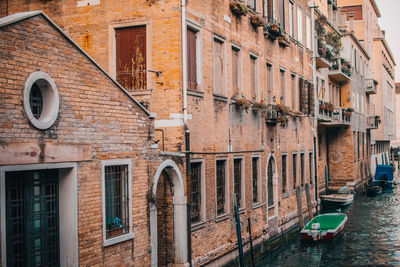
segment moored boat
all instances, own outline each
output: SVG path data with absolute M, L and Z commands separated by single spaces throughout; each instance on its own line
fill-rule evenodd
M 303 240 L 317 241 L 321 240 L 325 241 L 326 240 L 332 240 L 336 236 L 342 231 L 347 220 L 346 214 L 342 213 L 328 213 L 326 214 L 322 214 L 315 217 L 303 228 L 301 232 L 301 236 Z
M 377 165 L 375 175 L 373 181 L 373 185 L 376 186 L 380 186 L 382 189 L 387 188 L 392 188 L 394 183 L 393 178 L 394 169 L 392 165 Z
M 354 196 L 353 194 L 330 194 L 326 195 L 320 195 L 320 198 L 324 206 L 341 206 L 341 207 L 349 205 L 353 202 Z

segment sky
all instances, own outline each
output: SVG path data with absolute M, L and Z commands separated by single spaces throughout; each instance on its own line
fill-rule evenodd
M 396 65 L 395 72 L 395 76 L 396 83 L 400 81 L 400 17 L 396 17 L 400 15 L 400 0 L 375 0 L 380 11 L 381 17 L 378 22 L 382 30 L 386 30 L 386 39 L 393 54 L 395 59 Z

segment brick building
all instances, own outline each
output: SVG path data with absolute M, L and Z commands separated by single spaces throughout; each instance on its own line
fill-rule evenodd
M 0 118 L 1 146 L 0 150 L 1 214 L 1 266 L 86 266 L 139 265 L 150 263 L 149 220 L 147 205 L 149 184 L 161 159 L 158 158 L 151 135 L 154 131 L 152 119 L 149 112 L 135 100 L 92 59 L 68 37 L 42 12 L 27 12 L 0 18 L 0 65 L 2 70 L 0 74 Z
M 205 1 L 131 1 L 127 3 L 111 1 L 90 1 L 25 2 L 15 1 L 4 3 L 7 14 L 29 10 L 43 9 L 64 31 L 105 69 L 133 96 L 157 116 L 154 123 L 156 137 L 161 156 L 169 158 L 171 165 L 177 166 L 176 176 L 188 179 L 169 179 L 162 170 L 169 165 L 159 165 L 150 187 L 152 192 L 149 203 L 143 204 L 142 209 L 150 208 L 151 264 L 186 263 L 189 257 L 197 266 L 213 262 L 221 264 L 234 258 L 237 245 L 233 211 L 234 193 L 238 199 L 241 221 L 245 226 L 250 215 L 256 243 L 292 229 L 298 223 L 295 187 L 301 187 L 300 196 L 303 214 L 307 208 L 305 185 L 310 184 L 313 204 L 316 178 L 314 159 L 315 153 L 314 112 L 312 12 L 306 0 L 296 1 Z M 189 226 L 171 207 L 182 187 L 192 207 Z M 247 230 L 243 228 L 243 236 L 246 242 L 249 237 Z M 185 232 L 186 227 L 191 230 L 189 240 Z M 241 5 L 248 11 L 242 13 Z M 192 245 L 188 251 L 186 244 Z

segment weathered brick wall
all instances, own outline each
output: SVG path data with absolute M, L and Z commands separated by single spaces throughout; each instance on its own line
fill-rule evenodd
M 204 228 L 193 231 L 192 236 L 193 259 L 199 263 L 206 263 L 235 249 L 236 237 L 232 206 L 233 200 L 233 156 L 242 156 L 245 161 L 246 208 L 241 216 L 242 221 L 246 222 L 247 215 L 252 214 L 255 237 L 263 235 L 271 236 L 277 228 L 270 225 L 283 221 L 273 219 L 268 226 L 268 218 L 274 216 L 275 210 L 266 208 L 267 195 L 266 180 L 267 159 L 269 154 L 274 152 L 279 176 L 278 192 L 282 192 L 280 179 L 281 153 L 288 153 L 287 186 L 291 186 L 292 177 L 291 156 L 293 152 L 306 152 L 305 166 L 308 173 L 308 152 L 313 150 L 312 130 L 313 122 L 309 117 L 290 119 L 287 127 L 275 126 L 266 126 L 263 118 L 251 110 L 247 113 L 237 109 L 230 99 L 233 94 L 231 87 L 231 43 L 241 46 L 242 84 L 241 92 L 249 98 L 250 92 L 249 67 L 250 63 L 249 52 L 257 56 L 259 98 L 271 102 L 267 97 L 266 68 L 267 61 L 273 65 L 273 94 L 278 104 L 280 96 L 280 68 L 285 69 L 286 79 L 285 105 L 291 106 L 290 100 L 294 92 L 290 83 L 290 72 L 296 73 L 296 93 L 299 93 L 297 77 L 301 76 L 306 80 L 312 80 L 312 54 L 303 46 L 292 40 L 289 47 L 283 48 L 278 43 L 264 36 L 262 26 L 256 29 L 249 23 L 249 15 L 238 19 L 230 12 L 228 0 L 210 1 L 190 0 L 187 6 L 187 18 L 201 27 L 202 86 L 204 91 L 198 96 L 188 95 L 188 113 L 192 115 L 189 125 L 191 137 L 191 150 L 198 152 L 226 152 L 230 143 L 233 151 L 246 151 L 259 150 L 264 146 L 264 152 L 245 152 L 237 154 L 195 155 L 205 160 L 206 196 L 206 222 Z M 70 36 L 107 70 L 113 75 L 113 57 L 112 28 L 125 23 L 147 23 L 149 46 L 149 69 L 163 71 L 159 78 L 148 72 L 148 80 L 152 90 L 140 94 L 131 93 L 141 101 L 148 101 L 150 111 L 158 114 L 157 119 L 171 119 L 171 113 L 182 113 L 181 32 L 180 1 L 156 1 L 150 6 L 147 0 L 118 2 L 107 0 L 101 0 L 100 5 L 77 8 L 76 2 L 62 1 L 55 5 L 50 2 L 46 5 L 41 5 L 39 1 L 23 2 L 19 0 L 10 5 L 10 13 L 35 9 L 42 9 L 68 32 Z M 230 215 L 227 220 L 216 221 L 215 170 L 215 159 L 220 156 L 228 158 L 229 172 Z M 219 100 L 214 99 L 212 55 L 214 33 L 225 38 L 225 87 L 227 99 Z M 159 141 L 159 148 L 163 145 L 166 151 L 184 151 L 184 134 L 183 127 L 159 127 L 164 129 L 164 141 L 161 131 L 156 131 L 156 137 Z M 261 158 L 262 192 L 262 206 L 252 209 L 251 154 L 259 154 Z M 283 218 L 297 209 L 294 192 L 290 192 L 288 197 L 283 198 L 279 193 L 281 205 L 278 209 L 279 217 Z M 296 2 L 301 6 L 303 11 L 309 8 L 306 0 Z M 261 13 L 261 5 L 257 5 L 257 11 Z M 288 27 L 288 6 L 286 6 L 287 22 Z M 307 24 L 303 21 L 303 34 Z M 179 164 L 184 175 L 184 165 Z M 57 13 L 61 4 L 62 14 Z
M 69 42 L 40 15 L 27 20 L 1 28 L 0 55 L 0 92 L 1 96 L 0 109 L 0 123 L 1 141 L 4 149 L 11 145 L 25 147 L 29 144 L 50 144 L 54 147 L 65 145 L 89 147 L 87 160 L 78 163 L 78 223 L 79 261 L 82 266 L 148 265 L 150 261 L 149 221 L 147 209 L 147 193 L 149 189 L 149 179 L 154 173 L 156 159 L 154 150 L 150 148 L 151 141 L 148 141 L 148 131 L 152 132 L 152 122 L 144 112 L 91 62 Z M 102 226 L 101 159 L 128 158 L 132 159 L 132 207 L 134 240 L 121 243 L 107 248 L 103 247 Z M 56 122 L 50 129 L 42 131 L 35 129 L 27 120 L 23 107 L 23 92 L 25 81 L 31 73 L 38 70 L 48 73 L 55 81 L 60 97 L 60 111 Z M 32 158 L 33 163 L 57 162 L 65 157 L 60 150 L 57 158 L 48 159 Z M 18 156 L 15 156 L 15 164 L 18 164 Z

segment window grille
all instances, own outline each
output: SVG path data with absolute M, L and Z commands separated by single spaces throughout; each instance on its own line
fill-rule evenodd
M 239 207 L 242 206 L 241 203 L 241 197 L 242 199 L 241 192 L 241 159 L 234 159 L 234 194 L 236 194 L 236 197 L 237 203 Z
M 226 213 L 225 212 L 225 160 L 220 160 L 222 161 L 217 161 L 217 176 L 216 178 L 217 182 L 217 213 L 218 215 Z
M 268 207 L 273 205 L 274 204 L 273 195 L 273 170 L 272 166 L 273 162 L 272 158 L 270 158 L 268 164 L 267 174 L 268 184 L 267 183 L 268 189 Z
M 118 165 L 114 166 L 105 166 L 105 201 L 106 223 L 106 237 L 107 239 L 124 234 L 129 232 L 129 207 L 128 184 L 128 165 Z
M 201 162 L 197 162 L 195 163 L 191 163 L 191 180 L 190 184 L 191 192 L 191 203 L 192 207 L 191 216 L 191 223 L 195 223 L 200 221 L 201 199 Z
M 287 157 L 286 155 L 282 155 L 282 193 L 286 193 L 287 181 Z
M 34 83 L 30 92 L 30 96 L 29 98 L 30 102 L 30 106 L 33 116 L 37 119 L 39 119 L 41 115 L 43 107 L 43 99 L 40 87 L 35 83 Z
M 259 202 L 258 197 L 258 159 L 260 158 L 252 158 L 252 172 L 253 196 L 253 203 L 257 203 Z

